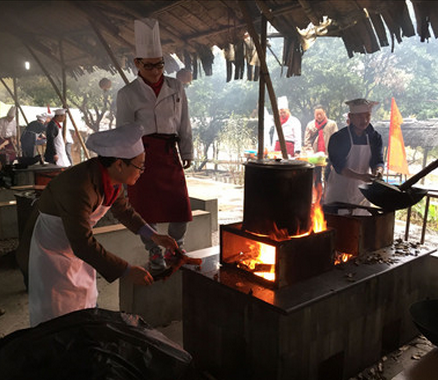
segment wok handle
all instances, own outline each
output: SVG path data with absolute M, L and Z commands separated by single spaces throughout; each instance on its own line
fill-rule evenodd
M 403 191 L 406 190 L 416 183 L 422 178 L 438 167 L 438 159 L 428 165 L 419 172 L 417 173 L 402 184 L 398 188 Z

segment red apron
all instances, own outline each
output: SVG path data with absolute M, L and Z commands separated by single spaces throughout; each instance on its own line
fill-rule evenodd
M 142 137 L 145 148 L 145 170 L 134 186 L 128 186 L 128 195 L 130 202 L 136 211 L 149 223 L 182 222 L 187 222 L 192 220 L 192 216 L 189 197 L 183 169 L 179 157 L 176 146 L 176 137 L 172 135 L 150 135 Z
M 286 141 L 286 147 L 288 155 L 289 155 L 292 157 L 294 157 L 294 142 Z M 274 150 L 277 151 L 281 151 L 280 142 L 278 141 L 276 141 Z
M 0 154 L 6 155 L 5 156 L 6 162 L 3 164 L 9 165 L 7 164 L 12 164 L 13 162 L 16 158 L 16 151 L 14 146 L 12 142 L 12 138 L 0 138 Z

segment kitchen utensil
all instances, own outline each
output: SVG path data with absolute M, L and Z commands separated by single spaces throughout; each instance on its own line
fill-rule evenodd
M 409 207 L 419 202 L 427 193 L 427 189 L 411 187 L 422 178 L 438 167 L 438 160 L 435 160 L 409 179 L 399 186 L 392 185 L 380 180 L 376 180 L 369 184 L 369 183 L 360 185 L 359 188 L 365 198 L 375 205 L 387 210 L 396 210 Z

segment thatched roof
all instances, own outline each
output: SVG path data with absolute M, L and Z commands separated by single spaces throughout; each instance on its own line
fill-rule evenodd
M 62 66 L 68 75 L 75 76 L 100 68 L 115 73 L 118 64 L 124 69 L 132 68 L 134 45 L 133 21 L 138 18 L 153 17 L 159 20 L 164 52 L 175 53 L 190 68 L 196 72 L 199 62 L 207 75 L 211 74 L 212 55 L 211 49 L 214 44 L 223 49 L 232 44 L 239 44 L 247 27 L 240 5 L 245 4 L 256 27 L 259 28 L 262 12 L 267 19 L 286 39 L 283 61 L 288 68 L 287 76 L 300 75 L 301 57 L 309 41 L 317 35 L 341 37 L 345 43 L 347 53 L 351 56 L 355 53 L 373 53 L 382 47 L 401 42 L 403 37 L 417 36 L 423 41 L 432 36 L 438 37 L 438 1 L 412 0 L 418 26 L 415 31 L 405 0 L 374 1 L 370 0 L 302 0 L 236 1 L 232 0 L 134 1 L 74 1 L 6 1 L 1 3 L 0 22 L 0 78 L 18 77 L 41 73 L 38 61 L 51 73 L 60 73 Z M 306 31 L 304 36 L 297 32 L 297 28 L 306 29 L 310 22 L 320 27 Z M 24 61 L 30 61 L 30 70 L 24 69 Z
M 406 119 L 401 126 L 402 133 L 405 146 L 408 146 L 414 149 L 420 147 L 427 149 L 430 149 L 438 146 L 438 118 L 421 121 L 414 119 Z M 389 129 L 390 121 L 381 121 L 373 124 L 376 130 L 382 135 L 382 139 L 385 146 L 388 146 Z

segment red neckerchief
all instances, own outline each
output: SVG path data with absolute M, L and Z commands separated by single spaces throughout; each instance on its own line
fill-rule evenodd
M 102 176 L 102 180 L 104 192 L 104 200 L 103 205 L 106 206 L 111 206 L 114 202 L 119 194 L 121 187 L 121 185 L 112 185 L 111 182 L 109 174 L 107 169 L 99 162 L 99 168 Z
M 57 125 L 59 128 L 60 130 L 62 127 L 58 121 L 54 120 L 54 121 Z
M 318 132 L 317 152 L 324 152 L 325 154 L 325 142 L 324 138 L 323 131 L 324 128 L 327 123 L 327 118 L 325 118 L 325 119 L 320 122 L 319 123 L 316 119 L 315 122 L 315 126 Z
M 149 82 L 144 78 L 142 77 L 140 73 L 137 74 L 143 79 L 143 80 L 146 84 L 152 88 L 157 98 L 164 82 L 164 75 L 162 75 L 157 83 L 153 84 Z
M 280 116 L 280 121 L 282 125 L 289 119 L 289 115 L 288 115 L 285 117 Z

